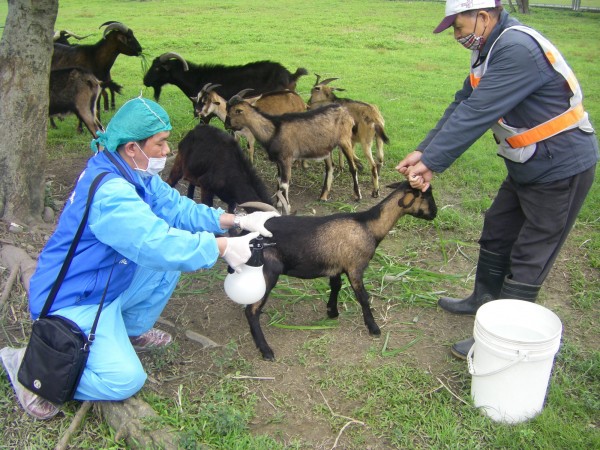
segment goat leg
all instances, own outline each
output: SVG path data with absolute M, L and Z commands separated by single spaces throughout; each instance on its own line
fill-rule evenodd
M 245 313 L 250 329 L 254 341 L 256 346 L 262 354 L 264 360 L 271 361 L 275 360 L 274 352 L 267 343 L 260 325 L 260 316 L 262 312 L 262 307 L 266 301 L 267 295 L 261 301 L 245 307 Z
M 331 152 L 324 161 L 325 163 L 325 167 L 324 182 L 320 198 L 321 201 L 327 201 L 329 193 L 331 189 L 333 178 L 333 164 Z
M 188 183 L 187 196 L 188 198 L 192 199 L 194 198 L 195 190 L 195 185 L 191 182 Z M 211 194 L 210 200 L 210 204 L 205 203 L 206 204 L 209 206 L 212 206 L 212 196 Z M 203 200 L 202 202 L 203 204 L 205 202 Z
M 347 143 L 339 145 L 344 154 L 348 163 L 350 172 L 353 180 L 354 188 L 354 197 L 356 201 L 360 200 L 362 198 L 358 182 L 358 178 L 356 165 L 354 159 L 354 151 L 351 143 Z
M 341 279 L 341 274 L 330 277 L 330 287 L 331 289 L 328 303 L 327 304 L 327 314 L 329 318 L 333 319 L 338 317 L 339 315 L 337 303 L 339 293 L 341 289 L 342 284 Z
M 369 295 L 365 289 L 362 277 L 362 273 L 360 274 L 348 274 L 349 281 L 354 291 L 356 297 L 362 309 L 364 322 L 371 336 L 380 336 L 381 332 L 373 317 L 369 302 Z

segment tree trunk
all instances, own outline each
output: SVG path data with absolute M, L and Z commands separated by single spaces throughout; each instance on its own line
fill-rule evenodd
M 41 220 L 44 198 L 44 171 L 46 159 L 46 144 L 48 115 L 50 62 L 53 49 L 53 31 L 58 9 L 58 0 L 8 0 L 8 12 L 0 46 L 0 137 L 0 219 L 20 223 L 33 224 Z
M 516 0 L 518 8 L 519 13 L 525 14 L 529 14 L 530 13 L 529 6 L 529 0 Z

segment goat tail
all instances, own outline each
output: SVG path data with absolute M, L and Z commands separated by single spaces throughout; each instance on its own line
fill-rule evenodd
M 302 67 L 299 67 L 294 74 L 292 74 L 290 78 L 294 81 L 297 81 L 301 76 L 308 75 L 308 70 Z
M 389 144 L 389 137 L 386 135 L 382 125 L 380 124 L 375 124 L 375 131 L 377 135 L 385 144 Z

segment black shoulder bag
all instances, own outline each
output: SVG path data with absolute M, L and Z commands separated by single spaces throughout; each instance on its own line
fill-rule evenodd
M 93 324 L 87 337 L 75 322 L 58 315 L 47 315 L 50 309 L 72 261 L 73 256 L 86 224 L 90 206 L 96 189 L 106 172 L 97 176 L 90 187 L 86 206 L 83 217 L 56 281 L 53 286 L 38 318 L 33 322 L 30 339 L 18 372 L 18 381 L 29 390 L 43 398 L 59 406 L 67 401 L 72 400 L 87 362 L 91 345 L 94 341 L 96 328 L 112 273 L 113 265 Z

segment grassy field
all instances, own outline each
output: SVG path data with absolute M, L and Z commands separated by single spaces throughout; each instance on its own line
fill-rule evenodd
M 70 0 L 61 2 L 55 29 L 67 29 L 79 35 L 94 33 L 82 43 L 95 43 L 103 34 L 98 25 L 109 20 L 120 20 L 133 30 L 144 49 L 144 59 L 119 56 L 112 70 L 113 79 L 125 87 L 116 104 L 141 93 L 150 98 L 154 93 L 141 82 L 146 68 L 156 56 L 171 50 L 196 63 L 241 64 L 266 58 L 280 62 L 291 71 L 304 66 L 311 74 L 300 79 L 298 91 L 306 99 L 316 75 L 341 78 L 334 84 L 345 89 L 344 96 L 377 104 L 386 120 L 386 132 L 390 138 L 382 174 L 383 184 L 400 178 L 393 168 L 404 155 L 413 150 L 439 118 L 467 74 L 469 53 L 454 42 L 449 31 L 438 36 L 431 33 L 443 15 L 443 4 L 436 2 L 334 0 L 278 1 L 232 0 L 221 1 L 169 0 L 127 1 Z M 600 352 L 584 340 L 566 342 L 557 361 L 548 400 L 551 405 L 534 421 L 513 427 L 495 425 L 450 397 L 436 398 L 421 394 L 436 389 L 435 379 L 415 367 L 383 364 L 366 375 L 358 365 L 324 373 L 312 381 L 323 388 L 334 387 L 350 402 L 360 404 L 354 414 L 369 424 L 376 436 L 385 436 L 394 448 L 499 448 L 522 449 L 600 448 Z M 247 425 L 254 413 L 255 400 L 250 399 L 225 376 L 215 386 L 207 387 L 201 412 L 190 413 L 194 399 L 179 398 L 177 402 L 147 393 L 146 398 L 174 428 L 189 430 L 185 448 L 194 448 L 199 435 L 210 448 L 246 449 L 305 448 L 301 442 L 287 442 L 248 432 Z M 502 160 L 494 155 L 493 138 L 488 133 L 434 182 L 440 213 L 435 225 L 447 243 L 460 242 L 476 245 L 483 217 L 506 173 Z M 600 38 L 600 14 L 533 8 L 531 15 L 519 17 L 522 22 L 537 29 L 557 45 L 577 75 L 585 95 L 584 104 L 593 122 L 600 121 Z M 574 307 L 590 330 L 599 322 L 600 218 L 600 186 L 596 181 L 581 213 L 571 240 L 584 256 L 572 264 L 569 278 Z M 90 135 L 75 135 L 76 120 L 68 118 L 48 134 L 49 159 L 88 153 Z M 166 86 L 160 100 L 171 116 L 174 128 L 172 138 L 174 145 L 197 123 L 191 113 L 191 103 L 177 87 Z M 77 440 L 78 448 L 122 448 L 106 425 L 93 418 L 86 425 L 86 433 Z M 31 428 L 21 441 L 23 448 L 46 448 L 55 443 L 42 423 Z M 13 402 L 5 375 L 0 377 L 0 413 L 15 424 Z M 319 354 L 328 341 L 307 342 L 306 354 Z M 231 356 L 227 368 L 235 373 L 245 363 Z M 356 431 L 353 448 L 368 448 Z M 0 19 L 6 16 L 7 2 L 0 3 Z M 332 427 L 340 428 L 346 421 L 332 418 Z M 69 424 L 65 421 L 55 426 L 58 434 Z M 106 125 L 112 113 L 103 113 L 102 120 Z M 10 447 L 0 436 L 0 449 Z M 406 418 L 397 424 L 396 417 Z

